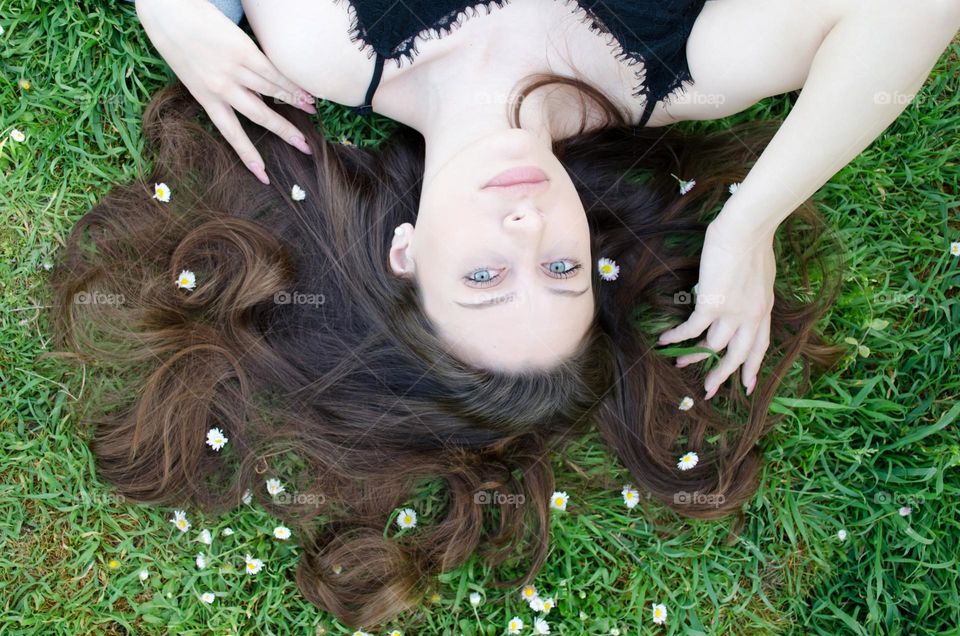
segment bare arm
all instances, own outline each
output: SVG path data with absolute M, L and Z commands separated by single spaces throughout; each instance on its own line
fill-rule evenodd
M 893 0 L 871 0 L 867 2 L 846 2 L 840 15 L 817 48 L 797 102 L 734 196 L 729 199 L 718 219 L 732 232 L 759 237 L 772 236 L 780 222 L 878 137 L 908 105 L 960 27 L 960 0 L 917 0 L 908 4 Z M 754 51 L 759 58 L 764 51 Z
M 666 111 L 676 119 L 711 119 L 738 112 L 764 97 L 803 87 L 797 103 L 737 190 L 707 229 L 700 265 L 699 291 L 707 298 L 721 298 L 721 302 L 698 302 L 689 320 L 661 334 L 661 345 L 678 342 L 707 333 L 696 345 L 727 353 L 705 378 L 706 400 L 712 397 L 724 380 L 743 363 L 742 382 L 752 392 L 769 339 L 775 268 L 772 240 L 779 223 L 871 143 L 906 107 L 960 26 L 960 0 L 917 0 L 908 4 L 893 0 L 716 0 L 707 4 L 688 41 L 688 57 L 696 92 Z M 688 354 L 678 357 L 679 367 L 705 359 L 708 354 Z

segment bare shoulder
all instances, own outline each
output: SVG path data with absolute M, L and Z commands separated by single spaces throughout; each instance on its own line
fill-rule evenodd
M 803 86 L 817 50 L 829 31 L 846 12 L 854 9 L 859 0 L 708 0 L 695 23 L 687 43 L 687 59 L 693 83 L 657 106 L 650 125 L 662 125 L 682 120 L 701 120 L 722 118 L 744 110 L 764 98 L 796 90 Z
M 362 104 L 373 71 L 374 61 L 360 42 L 351 42 L 349 34 L 352 17 L 350 4 L 343 0 L 284 0 L 282 10 L 274 0 L 241 0 L 249 24 L 265 54 L 281 73 L 315 96 L 347 105 Z

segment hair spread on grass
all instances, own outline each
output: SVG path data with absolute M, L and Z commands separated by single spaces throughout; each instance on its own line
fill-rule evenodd
M 640 486 L 681 516 L 709 519 L 735 515 L 757 489 L 760 439 L 779 419 L 767 413 L 775 392 L 788 376 L 804 391 L 812 368 L 824 370 L 839 356 L 813 329 L 837 293 L 837 269 L 827 257 L 838 252 L 814 206 L 806 202 L 781 226 L 777 271 L 794 279 L 785 292 L 779 281 L 772 313 L 772 339 L 755 392 L 748 399 L 734 376 L 717 394 L 729 413 L 701 400 L 703 364 L 677 369 L 638 326 L 637 317 L 656 316 L 664 328 L 685 319 L 694 307 L 674 300 L 696 283 L 706 217 L 721 206 L 730 183 L 740 181 L 776 129 L 771 121 L 708 134 L 634 128 L 604 95 L 577 80 L 551 76 L 528 84 L 525 93 L 552 82 L 582 90 L 608 116 L 607 125 L 555 142 L 554 152 L 573 178 L 590 220 L 593 258 L 610 257 L 622 267 L 618 281 L 595 283 L 597 316 L 578 353 L 550 370 L 512 374 L 471 368 L 448 354 L 425 317 L 413 282 L 390 274 L 386 258 L 395 226 L 415 220 L 423 171 L 424 140 L 402 124 L 378 149 L 330 143 L 301 110 L 274 106 L 303 132 L 314 154 L 307 156 L 247 121 L 244 125 L 271 169 L 271 184 L 265 187 L 245 170 L 224 140 L 201 124 L 198 105 L 179 83 L 157 93 L 143 116 L 149 173 L 110 190 L 73 228 L 51 276 L 55 295 L 52 320 L 58 347 L 96 369 L 97 387 L 83 404 L 99 476 L 131 500 L 220 513 L 236 507 L 249 487 L 260 505 L 291 527 L 303 550 L 296 577 L 305 597 L 352 627 L 378 625 L 420 601 L 437 573 L 456 567 L 476 551 L 495 568 L 520 567 L 522 575 L 497 579 L 504 587 L 530 581 L 543 564 L 548 545 L 549 499 L 555 485 L 548 453 L 562 452 L 564 442 L 595 428 Z M 417 528 L 397 536 L 383 530 L 425 478 L 440 482 L 445 505 L 422 513 Z M 230 441 L 218 452 L 205 443 L 208 429 L 219 427 Z M 481 491 L 524 496 L 520 507 L 504 496 L 487 505 L 475 499 Z M 196 289 L 178 289 L 174 282 L 183 268 L 196 272 Z M 677 458 L 690 449 L 700 454 L 696 468 L 678 471 Z M 696 178 L 697 187 L 682 197 L 671 173 Z M 270 476 L 282 480 L 286 493 L 271 498 L 263 485 Z M 169 203 L 152 198 L 154 184 L 164 182 L 173 190 Z M 308 194 L 301 202 L 289 196 L 294 183 Z M 677 408 L 687 394 L 696 398 L 688 412 Z M 679 492 L 698 493 L 702 497 L 678 501 Z M 517 101 L 510 122 L 519 126 Z

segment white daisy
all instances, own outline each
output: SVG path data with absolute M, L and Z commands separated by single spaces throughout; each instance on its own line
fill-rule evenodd
M 3 35 L 4 31 L 3 27 L 1 25 L 0 27 L 0 35 Z
M 699 459 L 697 453 L 693 451 L 690 451 L 680 457 L 677 466 L 680 470 L 688 470 L 697 465 Z
M 402 529 L 407 529 L 416 527 L 417 517 L 416 512 L 412 509 L 406 508 L 401 510 L 396 520 L 398 526 Z
M 148 570 L 144 569 L 142 569 L 138 574 L 140 580 L 142 581 L 146 581 L 149 576 L 149 574 Z
M 654 604 L 652 609 L 653 619 L 653 623 L 660 624 L 664 623 L 667 617 L 667 610 L 664 604 Z
M 242 502 L 246 505 L 250 505 L 252 501 L 253 495 L 251 489 L 246 489 L 242 497 Z
M 247 554 L 245 556 L 245 569 L 248 574 L 255 575 L 262 569 L 263 565 L 263 561 L 259 559 L 253 558 L 251 555 Z
M 960 242 L 951 242 L 949 250 L 951 255 L 956 256 L 960 256 Z
M 542 607 L 541 611 L 545 614 L 547 614 L 552 610 L 555 605 L 555 601 L 553 597 L 542 600 Z
M 912 508 L 908 506 L 904 506 L 899 509 L 899 512 L 900 516 L 905 516 L 903 517 L 910 515 L 912 511 Z
M 388 634 L 388 636 L 403 636 L 402 631 L 398 629 L 393 629 L 395 630 L 391 630 Z
M 271 478 L 266 481 L 266 486 L 267 490 L 270 495 L 276 495 L 284 492 L 284 488 L 280 480 L 275 478 Z
M 221 535 L 224 536 L 229 536 L 235 533 L 232 528 L 228 527 L 226 527 L 221 531 Z
M 523 587 L 520 592 L 521 598 L 529 603 L 531 601 L 535 598 L 538 598 L 538 592 L 536 587 L 532 584 L 528 584 Z
M 174 518 L 170 520 L 181 532 L 186 532 L 190 529 L 190 524 L 186 517 L 186 513 L 182 510 L 174 510 Z
M 331 567 L 334 574 L 339 575 L 342 571 L 342 567 L 340 564 L 336 564 Z
M 21 142 L 25 141 L 25 134 L 18 129 L 15 128 L 10 131 L 9 135 L 12 140 L 16 142 Z
M 542 617 L 538 617 L 534 619 L 533 629 L 535 634 L 543 635 L 544 634 L 550 634 L 550 628 L 547 622 Z
M 622 493 L 624 504 L 630 509 L 634 508 L 639 502 L 639 492 L 629 484 L 623 486 Z
M 204 592 L 200 597 L 203 602 L 209 604 L 213 603 L 215 599 L 215 595 L 211 592 Z
M 177 287 L 185 289 L 192 290 L 195 288 L 196 282 L 195 274 L 189 270 L 182 270 L 180 273 L 176 282 Z
M 845 541 L 847 537 L 847 533 L 845 529 L 841 529 L 837 532 L 837 536 L 840 540 L 841 541 Z
M 281 525 L 276 527 L 273 531 L 273 535 L 278 539 L 284 540 L 288 539 L 291 535 L 291 531 L 286 527 Z
M 201 542 L 207 545 L 212 545 L 212 533 L 207 529 L 201 530 L 200 539 Z
M 361 630 L 357 630 L 350 636 L 373 636 L 369 633 Z
M 602 280 L 607 281 L 613 281 L 617 279 L 621 268 L 612 259 L 606 258 L 600 258 L 597 263 L 598 273 Z
M 470 603 L 473 607 L 477 607 L 481 604 L 482 600 L 481 595 L 477 592 L 470 592 L 469 599 Z
M 352 141 L 345 136 L 347 135 L 341 135 L 339 139 L 340 143 L 343 145 L 354 145 Z
M 730 194 L 734 194 L 739 189 L 741 182 L 731 184 L 728 188 L 728 190 Z
M 291 198 L 296 201 L 303 201 L 306 197 L 306 192 L 298 185 L 294 184 L 291 191 Z
M 535 612 L 543 612 L 543 600 L 538 596 L 530 599 L 529 604 L 530 609 Z
M 678 406 L 679 410 L 686 411 L 692 408 L 694 403 L 693 399 L 689 396 L 684 396 L 680 402 Z
M 224 434 L 222 430 L 218 428 L 212 428 L 208 431 L 206 443 L 215 450 L 218 451 L 228 442 L 228 438 L 224 436 Z
M 198 569 L 202 569 L 206 568 L 208 563 L 206 557 L 206 556 L 203 552 L 199 552 L 195 560 L 196 566 Z
M 520 618 L 515 616 L 509 621 L 508 626 L 508 634 L 519 634 L 523 628 L 524 623 Z
M 550 507 L 558 510 L 565 511 L 569 499 L 568 494 L 564 491 L 555 491 L 551 497 L 550 503 Z
M 154 194 L 152 198 L 156 199 L 162 202 L 169 202 L 171 192 L 169 186 L 164 183 L 155 183 L 155 189 Z
M 684 195 L 690 191 L 696 184 L 696 180 L 692 179 L 688 181 L 680 181 L 680 194 Z

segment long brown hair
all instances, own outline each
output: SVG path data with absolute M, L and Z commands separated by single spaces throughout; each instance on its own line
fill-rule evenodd
M 581 195 L 591 226 L 593 256 L 614 258 L 622 269 L 616 283 L 596 283 L 597 317 L 577 354 L 551 370 L 512 374 L 473 369 L 448 354 L 419 306 L 415 283 L 390 275 L 386 260 L 393 228 L 416 218 L 423 168 L 423 137 L 401 124 L 377 149 L 331 143 L 298 109 L 276 107 L 307 135 L 310 157 L 246 121 L 244 125 L 273 171 L 270 186 L 263 186 L 240 165 L 227 143 L 198 122 L 199 106 L 179 83 L 157 93 L 143 117 L 150 172 L 107 193 L 74 227 L 53 271 L 55 336 L 60 347 L 98 369 L 99 391 L 84 405 L 100 476 L 131 500 L 221 512 L 236 507 L 248 487 L 264 508 L 291 526 L 303 549 L 296 579 L 306 598 L 352 627 L 377 625 L 418 602 L 436 573 L 461 565 L 476 550 L 493 565 L 521 564 L 523 574 L 499 582 L 507 586 L 531 580 L 546 558 L 553 473 L 547 455 L 594 425 L 639 485 L 681 515 L 710 519 L 735 513 L 756 489 L 759 438 L 776 423 L 767 413 L 774 393 L 795 365 L 803 368 L 799 391 L 809 380 L 809 366 L 829 366 L 839 354 L 813 331 L 836 291 L 837 269 L 825 256 L 838 253 L 809 202 L 785 221 L 778 245 L 778 272 L 793 279 L 788 292 L 778 280 L 768 367 L 748 401 L 734 379 L 724 384 L 715 400 L 731 407 L 726 415 L 699 399 L 688 412 L 677 409 L 682 397 L 701 395 L 702 364 L 678 370 L 639 325 L 655 315 L 664 327 L 689 315 L 692 305 L 674 302 L 674 294 L 690 290 L 698 276 L 698 242 L 731 182 L 740 181 L 775 129 L 772 121 L 709 134 L 631 127 L 615 104 L 583 82 L 548 75 L 529 84 L 522 96 L 551 82 L 569 85 L 600 106 L 608 124 L 556 142 L 554 148 Z M 442 484 L 445 505 L 425 515 L 413 532 L 385 537 L 384 526 L 426 478 Z M 265 492 L 264 479 L 278 477 L 293 497 L 280 501 Z M 219 427 L 230 440 L 219 452 L 204 443 L 209 428 Z M 183 268 L 197 273 L 195 290 L 178 289 L 174 283 Z M 476 498 L 482 490 L 523 497 L 521 506 L 504 496 L 487 506 Z M 677 457 L 691 449 L 701 458 L 693 470 L 677 470 Z M 696 177 L 697 187 L 682 197 L 672 174 Z M 152 198 L 155 182 L 173 189 L 169 203 Z M 289 196 L 295 183 L 307 193 L 299 202 Z M 683 490 L 713 499 L 677 500 Z

